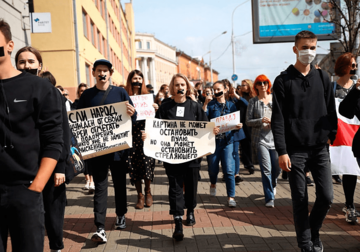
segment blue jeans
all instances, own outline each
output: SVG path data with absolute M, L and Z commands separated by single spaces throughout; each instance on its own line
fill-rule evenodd
M 234 150 L 233 143 L 228 144 L 226 140 L 222 139 L 216 139 L 216 149 L 214 154 L 207 156 L 208 166 L 208 170 L 210 178 L 211 184 L 216 184 L 219 171 L 219 163 L 220 159 L 226 184 L 227 193 L 228 197 L 235 197 L 235 180 L 234 176 L 235 164 L 235 155 Z
M 266 146 L 259 144 L 257 154 L 258 152 L 258 159 L 261 170 L 263 187 L 265 198 L 265 202 L 267 202 L 275 199 L 274 194 L 274 188 L 276 187 L 277 181 L 277 177 L 278 177 L 280 173 L 280 169 L 278 161 L 278 155 L 275 149 L 268 149 Z
M 240 164 L 239 147 L 240 143 L 241 142 L 237 141 L 233 143 L 235 156 L 235 168 L 234 175 L 239 174 L 240 168 Z

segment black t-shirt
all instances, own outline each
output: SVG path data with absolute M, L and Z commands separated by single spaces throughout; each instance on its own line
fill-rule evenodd
M 187 97 L 186 101 L 183 103 L 176 103 L 172 98 L 172 100 L 162 104 L 158 110 L 156 114 L 156 118 L 160 119 L 173 120 L 200 121 L 204 121 L 209 122 L 206 114 L 201 107 L 201 105 Z M 201 159 L 197 159 L 181 164 L 171 164 L 164 162 L 165 168 L 183 168 L 184 166 L 195 167 L 200 167 Z

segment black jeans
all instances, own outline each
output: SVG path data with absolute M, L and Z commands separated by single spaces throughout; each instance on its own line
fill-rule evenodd
M 329 159 L 329 153 L 325 145 L 324 147 L 320 148 L 298 151 L 289 151 L 289 155 L 291 162 L 291 170 L 289 173 L 289 179 L 292 197 L 294 222 L 297 236 L 298 246 L 301 248 L 310 246 L 312 240 L 319 237 L 319 231 L 333 200 L 333 188 L 330 164 Z M 306 179 L 306 167 L 308 167 L 312 174 L 316 187 L 316 199 L 309 217 L 308 204 L 308 196 Z
M 105 223 L 107 207 L 108 185 L 108 168 L 110 167 L 111 172 L 114 186 L 115 198 L 115 203 L 116 211 L 117 216 L 121 216 L 127 213 L 127 205 L 126 182 L 126 177 L 127 167 L 125 157 L 120 160 L 122 161 L 113 161 L 115 155 L 111 154 L 98 157 L 89 160 L 90 167 L 92 170 L 95 187 L 94 201 L 94 205 L 95 225 L 99 228 L 105 228 Z
M 44 210 L 42 193 L 32 191 L 27 188 L 30 185 L 11 185 L 13 186 L 0 185 L 0 252 L 6 252 L 8 233 L 10 233 L 12 247 L 12 251 L 17 252 L 27 251 L 36 252 L 42 252 L 44 247 Z
M 58 187 L 54 187 L 54 173 L 50 178 L 43 191 L 43 198 L 45 214 L 45 226 L 49 240 L 50 249 L 55 250 L 60 250 L 64 248 L 63 239 L 63 232 L 64 218 L 66 202 L 66 188 L 64 183 Z
M 357 181 L 357 176 L 355 175 L 350 175 L 344 174 L 342 178 L 343 188 L 346 201 L 346 203 L 345 203 L 347 208 L 354 208 L 354 195 L 356 187 Z
M 170 215 L 179 216 L 184 215 L 184 208 L 187 208 L 188 211 L 193 211 L 197 204 L 196 198 L 197 196 L 197 189 L 198 183 L 199 167 L 188 167 L 184 166 L 186 167 L 176 168 L 170 167 L 166 168 L 166 173 L 168 177 L 169 183 L 169 195 L 170 211 Z M 183 185 L 185 185 L 185 196 L 183 193 Z

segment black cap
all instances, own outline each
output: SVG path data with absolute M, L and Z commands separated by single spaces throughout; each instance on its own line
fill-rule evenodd
M 110 70 L 112 69 L 112 65 L 111 62 L 105 59 L 100 59 L 95 61 L 93 66 L 93 70 L 95 70 L 98 65 L 105 65 L 109 67 L 109 71 Z
M 151 84 L 148 84 L 147 86 L 146 84 L 146 88 L 153 89 L 153 86 Z

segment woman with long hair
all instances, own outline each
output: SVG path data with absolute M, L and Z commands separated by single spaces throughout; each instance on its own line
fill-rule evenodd
M 256 95 L 254 92 L 254 89 L 252 80 L 248 79 L 245 79 L 241 81 L 241 88 L 239 92 L 239 95 L 248 101 Z
M 77 88 L 77 90 L 76 94 L 77 98 L 75 100 L 71 105 L 72 110 L 76 110 L 77 109 L 77 105 L 82 94 L 88 87 L 87 84 L 83 83 L 80 83 Z
M 229 207 L 236 207 L 235 196 L 235 157 L 239 154 L 234 151 L 234 142 L 235 138 L 234 135 L 235 131 L 229 131 L 216 135 L 216 149 L 214 154 L 207 156 L 208 166 L 208 170 L 211 184 L 210 189 L 210 196 L 216 196 L 216 186 L 219 169 L 219 164 L 220 160 L 225 180 Z M 218 81 L 213 84 L 214 95 L 215 99 L 208 103 L 206 110 L 207 115 L 210 120 L 217 117 L 226 115 L 234 112 L 237 110 L 235 104 L 225 99 L 225 96 L 227 91 L 227 87 L 224 81 Z M 239 129 L 243 128 L 241 123 L 236 126 Z
M 350 118 L 356 116 L 360 119 L 358 114 L 355 112 L 359 109 L 354 97 L 358 98 L 358 90 L 356 90 L 355 86 L 359 86 L 360 80 L 356 83 L 350 78 L 355 75 L 358 66 L 356 63 L 355 56 L 351 53 L 343 53 L 337 60 L 335 64 L 335 74 L 340 77 L 334 84 L 335 94 L 335 98 L 344 99 L 340 106 L 339 113 Z M 358 222 L 357 218 L 360 214 L 356 211 L 354 203 L 354 197 L 357 181 L 357 177 L 356 173 L 351 171 L 354 167 L 341 167 L 341 169 L 337 169 L 336 175 L 342 175 L 342 181 L 345 198 L 345 205 L 344 209 L 346 222 L 351 224 L 355 224 Z M 358 133 L 356 133 L 352 143 L 354 155 L 359 163 L 360 152 L 356 146 L 358 146 Z M 339 125 L 337 133 L 337 136 L 341 136 L 344 129 Z M 359 170 L 357 166 L 355 170 Z M 352 95 L 351 97 L 350 94 L 351 91 Z M 349 95 L 349 99 L 346 98 Z
M 155 161 L 153 158 L 145 156 L 143 149 L 143 142 L 141 139 L 142 135 L 141 131 L 145 129 L 145 120 L 139 120 L 134 123 L 132 128 L 133 138 L 133 148 L 129 152 L 129 157 L 128 161 L 129 169 L 129 174 L 131 179 L 131 183 L 135 185 L 138 195 L 138 201 L 135 207 L 137 209 L 143 209 L 145 203 L 145 207 L 149 207 L 153 204 L 153 200 L 150 187 L 152 181 L 154 176 Z M 133 96 L 149 94 L 145 84 L 144 77 L 141 71 L 137 70 L 134 70 L 129 73 L 125 89 L 130 97 Z M 142 188 L 142 182 L 143 178 L 145 182 L 145 193 L 143 193 Z M 157 111 L 158 105 L 154 102 L 153 106 Z
M 169 192 L 170 214 L 173 215 L 175 224 L 175 230 L 173 234 L 173 238 L 178 241 L 182 241 L 184 236 L 183 231 L 182 220 L 184 213 L 184 206 L 187 210 L 187 214 L 186 225 L 191 226 L 195 225 L 196 221 L 195 220 L 194 210 L 197 204 L 196 198 L 197 196 L 198 176 L 200 167 L 200 159 L 196 159 L 191 161 L 180 164 L 171 164 L 164 162 L 164 165 L 169 182 Z M 169 120 L 202 121 L 208 121 L 208 119 L 200 104 L 187 97 L 186 94 L 191 87 L 190 83 L 184 75 L 179 73 L 174 75 L 170 83 L 170 93 L 173 99 L 167 102 L 162 104 L 156 114 L 156 118 Z M 217 134 L 219 128 L 214 128 L 214 134 Z M 143 141 L 146 137 L 146 133 L 143 133 Z M 185 195 L 183 192 L 183 185 L 185 185 Z M 180 108 L 183 113 L 178 113 Z
M 280 173 L 278 158 L 278 155 L 275 149 L 274 138 L 271 129 L 272 102 L 271 83 L 266 75 L 259 75 L 256 79 L 253 89 L 256 96 L 249 101 L 249 103 L 246 118 L 246 124 L 250 127 L 252 127 L 251 135 L 252 151 L 253 162 L 258 161 L 261 169 L 263 189 L 265 196 L 265 206 L 271 208 L 275 206 L 274 202 L 276 193 L 277 178 Z
M 42 193 L 43 195 L 44 208 L 45 212 L 45 226 L 49 240 L 50 250 L 59 251 L 64 248 L 63 239 L 63 229 L 66 199 L 65 172 L 67 160 L 70 150 L 70 132 L 65 105 L 66 98 L 59 93 L 58 93 L 63 105 L 62 109 L 63 133 L 64 143 L 62 153 L 53 173 L 47 183 Z M 46 72 L 39 75 L 42 68 L 42 58 L 40 52 L 35 48 L 28 46 L 20 49 L 15 56 L 15 61 L 17 69 L 22 70 L 49 80 L 52 85 L 56 85 L 56 81 L 50 72 Z

